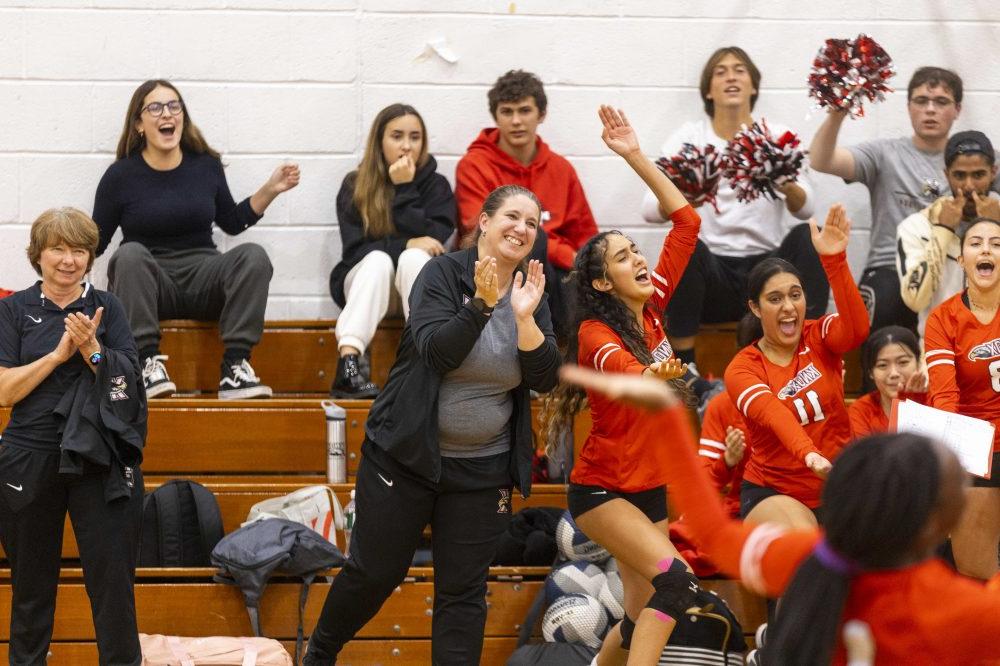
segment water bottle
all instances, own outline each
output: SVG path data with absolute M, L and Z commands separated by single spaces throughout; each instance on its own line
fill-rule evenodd
M 322 401 L 322 405 L 325 411 L 327 427 L 327 479 L 329 483 L 346 483 L 347 479 L 346 466 L 346 410 L 331 401 Z
M 345 541 L 345 549 L 344 553 L 345 557 L 349 556 L 350 550 L 350 543 L 352 531 L 356 516 L 355 493 L 354 488 L 350 492 L 350 500 L 344 511 L 345 525 L 344 529 Z

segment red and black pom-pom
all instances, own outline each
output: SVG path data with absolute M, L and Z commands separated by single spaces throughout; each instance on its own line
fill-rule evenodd
M 739 202 L 752 202 L 762 195 L 773 200 L 779 198 L 777 191 L 782 185 L 796 180 L 802 168 L 804 153 L 799 147 L 800 141 L 797 135 L 788 130 L 777 138 L 772 136 L 765 120 L 748 127 L 744 126 L 728 144 L 723 161 L 723 175 L 730 183 Z
M 853 117 L 864 115 L 864 99 L 872 102 L 885 100 L 885 93 L 893 91 L 887 84 L 888 80 L 896 74 L 890 57 L 884 49 L 870 37 L 860 33 L 854 40 L 828 39 L 813 61 L 813 67 L 808 79 L 809 95 L 816 99 L 819 107 L 830 107 L 845 111 Z
M 696 206 L 706 202 L 711 204 L 716 212 L 720 212 L 716 203 L 716 197 L 719 180 L 721 176 L 722 158 L 713 145 L 709 144 L 702 148 L 690 143 L 684 143 L 678 153 L 671 157 L 661 157 L 655 163 L 674 184 L 692 206 Z

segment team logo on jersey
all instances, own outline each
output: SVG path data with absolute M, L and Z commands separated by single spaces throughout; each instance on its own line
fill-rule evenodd
M 1000 338 L 996 338 L 978 345 L 971 350 L 968 355 L 968 359 L 973 362 L 983 360 L 988 360 L 1000 357 Z
M 125 380 L 125 376 L 116 376 L 111 378 L 111 389 L 109 392 L 109 396 L 112 401 L 120 401 L 129 399 L 129 396 L 125 392 L 128 386 Z
M 791 380 L 782 388 L 778 394 L 779 399 L 783 400 L 787 398 L 792 397 L 821 378 L 823 374 L 811 363 L 798 372 L 795 377 Z
M 666 361 L 673 356 L 673 350 L 667 338 L 664 338 L 657 346 L 657 347 L 652 350 L 651 355 L 654 361 L 659 362 Z
M 510 514 L 511 498 L 511 490 L 507 488 L 499 488 L 498 508 L 497 514 Z

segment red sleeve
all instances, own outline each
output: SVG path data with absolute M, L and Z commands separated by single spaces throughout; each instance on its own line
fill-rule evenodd
M 603 323 L 593 320 L 587 320 L 581 323 L 579 331 L 579 347 L 578 362 L 580 366 L 591 367 L 601 372 L 616 373 L 640 374 L 648 367 L 636 359 L 623 345 L 620 336 L 613 331 Z
M 726 464 L 724 455 L 726 447 L 726 431 L 727 425 L 736 425 L 732 423 L 726 423 L 725 411 L 722 407 L 724 401 L 730 401 L 728 394 L 719 394 L 710 401 L 703 417 L 698 449 L 699 460 L 708 472 L 717 490 L 721 490 L 732 480 L 736 467 L 730 469 Z
M 750 526 L 729 517 L 723 509 L 720 498 L 711 485 L 704 468 L 699 465 L 694 454 L 693 437 L 687 413 L 680 405 L 649 416 L 659 421 L 653 429 L 660 432 L 671 432 L 677 435 L 664 441 L 673 448 L 672 464 L 665 469 L 666 481 L 696 543 L 725 574 L 739 578 L 753 590 L 773 596 L 779 596 L 801 562 L 810 553 L 818 538 L 818 531 L 787 532 L 772 524 Z
M 479 213 L 486 198 L 497 185 L 489 170 L 469 155 L 465 155 L 457 164 L 455 179 L 455 195 L 457 200 L 459 212 L 458 237 L 459 243 L 474 231 Z
M 951 412 L 957 412 L 960 394 L 957 382 L 955 361 L 956 353 L 956 342 L 946 319 L 945 312 L 946 302 L 932 311 L 926 322 L 925 329 L 925 361 L 927 365 L 929 380 L 928 404 L 933 407 Z
M 766 383 L 766 379 L 755 374 L 755 368 L 739 353 L 728 367 L 724 378 L 727 391 L 738 409 L 747 420 L 765 428 L 771 432 L 782 445 L 804 462 L 806 455 L 811 452 L 821 453 L 795 417 L 774 395 L 772 390 Z
M 673 227 L 664 240 L 657 264 L 652 274 L 654 288 L 653 303 L 655 309 L 662 310 L 666 307 L 695 249 L 697 243 L 701 219 L 697 212 L 688 204 L 672 213 L 670 217 Z
M 849 406 L 848 411 L 853 434 L 855 438 L 863 437 L 872 433 L 871 422 L 869 418 L 863 402 L 859 399 Z
M 581 183 L 575 171 L 569 166 L 570 185 L 568 191 L 564 218 L 558 226 L 546 231 L 548 235 L 548 258 L 553 265 L 564 270 L 572 270 L 576 252 L 587 240 L 599 231 Z
M 857 287 L 850 272 L 845 252 L 835 255 L 820 255 L 821 261 L 831 286 L 837 310 L 836 314 L 827 315 L 819 320 L 820 324 L 814 328 L 821 335 L 818 343 L 838 355 L 851 351 L 863 343 L 869 334 L 870 322 L 868 313 Z

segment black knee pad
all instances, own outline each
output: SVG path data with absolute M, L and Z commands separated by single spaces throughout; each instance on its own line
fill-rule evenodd
M 621 649 L 630 650 L 631 641 L 635 628 L 635 623 L 627 615 L 624 615 L 619 627 L 621 638 Z
M 654 592 L 646 607 L 659 611 L 675 620 L 679 619 L 687 609 L 694 605 L 699 587 L 697 578 L 691 573 L 687 571 L 685 565 L 679 560 L 675 559 L 667 571 L 657 575 L 652 580 Z

